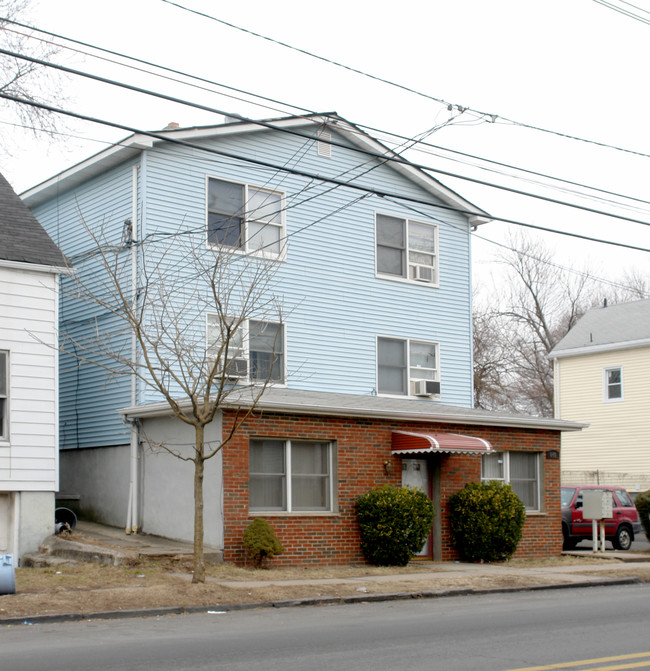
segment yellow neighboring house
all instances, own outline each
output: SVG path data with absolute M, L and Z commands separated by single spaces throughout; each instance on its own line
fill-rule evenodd
M 562 484 L 608 484 L 625 486 L 631 493 L 650 489 L 650 300 L 642 300 L 589 310 L 557 345 L 549 355 L 554 361 L 555 418 L 588 423 L 589 427 L 579 432 L 563 433 L 561 438 Z

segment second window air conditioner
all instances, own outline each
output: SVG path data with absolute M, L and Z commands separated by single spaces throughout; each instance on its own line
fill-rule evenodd
M 416 396 L 427 396 L 427 397 L 440 394 L 441 387 L 440 382 L 435 381 L 431 380 L 416 380 L 414 384 L 414 392 Z
M 414 270 L 414 279 L 418 281 L 431 283 L 433 280 L 433 268 L 429 266 L 419 265 L 413 266 Z

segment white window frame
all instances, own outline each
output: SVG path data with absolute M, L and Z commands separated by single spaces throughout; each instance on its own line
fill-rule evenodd
M 9 440 L 9 413 L 10 391 L 9 356 L 9 352 L 5 350 L 0 350 L 0 358 L 4 362 L 0 367 L 0 375 L 3 377 L 0 380 L 0 441 L 5 442 Z
M 536 504 L 533 506 L 526 506 L 526 512 L 537 512 L 541 511 L 542 501 L 542 484 L 543 474 L 542 467 L 542 452 L 533 452 L 521 450 L 495 452 L 482 456 L 481 463 L 481 482 L 499 481 L 507 484 L 511 484 L 510 468 L 510 460 L 511 454 L 525 454 L 534 456 L 536 469 Z M 485 458 L 496 457 L 502 458 L 502 473 L 501 477 L 489 476 L 485 476 Z
M 624 401 L 623 374 L 623 366 L 609 366 L 603 369 L 603 401 L 606 403 L 615 403 Z M 620 383 L 610 383 L 609 378 L 609 374 L 614 371 L 619 371 L 620 379 Z M 620 386 L 620 397 L 610 397 L 610 390 L 615 386 Z
M 413 284 L 434 287 L 439 287 L 439 256 L 438 225 L 426 221 L 410 219 L 398 215 L 379 212 L 375 212 L 375 275 L 380 278 L 407 282 Z M 403 232 L 405 245 L 402 249 L 402 263 L 404 270 L 400 275 L 379 270 L 379 237 L 378 232 L 379 220 L 382 216 L 401 221 L 403 225 Z M 424 226 L 433 230 L 433 237 L 434 249 L 432 253 L 424 252 L 433 256 L 433 265 L 412 263 L 411 255 L 420 251 L 409 246 L 409 230 L 411 226 Z M 416 278 L 416 267 L 431 269 L 432 277 L 430 281 Z
M 208 175 L 206 179 L 205 204 L 206 220 L 206 243 L 209 248 L 214 249 L 225 248 L 236 253 L 246 253 L 269 258 L 284 259 L 286 247 L 286 221 L 285 217 L 286 205 L 285 193 L 277 190 L 252 184 L 224 179 L 216 176 Z M 238 246 L 214 243 L 210 242 L 210 216 L 209 201 L 210 185 L 212 181 L 243 187 L 243 210 L 240 215 L 242 220 L 242 234 L 243 242 Z M 280 223 L 273 223 L 257 220 L 247 209 L 247 205 L 250 201 L 250 190 L 272 194 L 280 197 Z M 275 252 L 267 249 L 260 249 L 249 243 L 249 228 L 250 224 L 260 224 L 278 229 L 278 241 L 279 251 Z
M 435 341 L 429 341 L 417 338 L 405 338 L 382 335 L 378 335 L 376 339 L 376 391 L 379 396 L 407 397 L 414 396 L 414 385 L 416 381 L 424 379 L 440 382 L 440 344 Z M 407 388 L 406 393 L 402 394 L 381 391 L 379 382 L 380 374 L 379 349 L 381 340 L 390 340 L 405 343 L 406 351 L 405 379 Z M 422 368 L 421 371 L 432 371 L 432 377 L 412 376 L 413 371 L 419 370 L 419 367 L 411 366 L 411 344 L 423 344 L 429 346 L 433 346 L 435 350 L 436 368 Z M 439 394 L 434 396 L 439 398 Z
M 262 322 L 280 327 L 280 333 L 277 341 L 278 347 L 273 355 L 281 357 L 280 368 L 280 379 L 268 379 L 269 384 L 278 385 L 285 385 L 287 376 L 286 365 L 286 331 L 285 324 L 270 320 L 256 319 L 244 320 L 239 328 L 241 335 L 241 347 L 234 353 L 243 355 L 233 357 L 246 361 L 246 375 L 239 375 L 235 372 L 228 377 L 234 380 L 238 380 L 242 383 L 249 383 L 256 384 L 266 382 L 266 378 L 259 380 L 250 376 L 251 366 L 251 351 L 250 322 Z M 211 349 L 219 335 L 213 331 L 219 323 L 219 314 L 207 312 L 206 317 L 206 360 L 214 360 L 215 353 Z
M 329 440 L 307 439 L 290 439 L 279 437 L 270 437 L 251 437 L 249 443 L 249 492 L 251 487 L 251 481 L 254 475 L 264 475 L 264 473 L 252 473 L 250 463 L 250 449 L 253 441 L 273 440 L 284 444 L 284 473 L 275 474 L 282 478 L 283 492 L 283 505 L 279 507 L 255 507 L 251 505 L 249 496 L 249 512 L 254 514 L 263 513 L 271 514 L 313 515 L 331 514 L 336 512 L 336 492 L 335 488 L 336 478 L 336 442 Z M 292 443 L 303 443 L 321 444 L 327 446 L 327 472 L 324 476 L 327 480 L 326 491 L 327 501 L 325 507 L 304 509 L 295 507 L 293 503 L 292 484 L 294 475 L 291 462 Z

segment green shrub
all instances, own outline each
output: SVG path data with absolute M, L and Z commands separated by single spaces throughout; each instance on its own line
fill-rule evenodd
M 650 540 L 650 490 L 639 493 L 636 497 L 635 502 L 641 522 L 644 528 L 647 539 Z
M 480 483 L 469 483 L 461 490 L 449 498 L 450 513 L 449 517 L 453 541 L 461 557 L 468 561 L 495 561 L 508 558 L 514 553 L 521 538 L 525 517 L 525 506 L 509 486 L 499 482 L 484 482 Z
M 254 561 L 257 567 L 261 567 L 266 558 L 271 558 L 284 552 L 284 547 L 278 539 L 272 526 L 264 518 L 255 518 L 248 526 L 245 531 L 243 538 L 244 544 L 249 554 Z
M 432 502 L 424 492 L 412 488 L 386 485 L 375 489 L 359 497 L 356 502 L 356 507 L 361 536 L 361 548 L 364 555 L 370 563 L 382 566 L 405 566 L 412 556 L 420 551 L 430 533 L 434 514 Z

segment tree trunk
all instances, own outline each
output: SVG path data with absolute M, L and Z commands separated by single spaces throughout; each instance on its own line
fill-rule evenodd
M 195 464 L 194 483 L 194 535 L 193 560 L 194 566 L 192 583 L 205 583 L 204 549 L 204 510 L 203 491 L 204 469 L 205 456 L 204 455 L 204 428 L 201 424 L 195 427 Z

